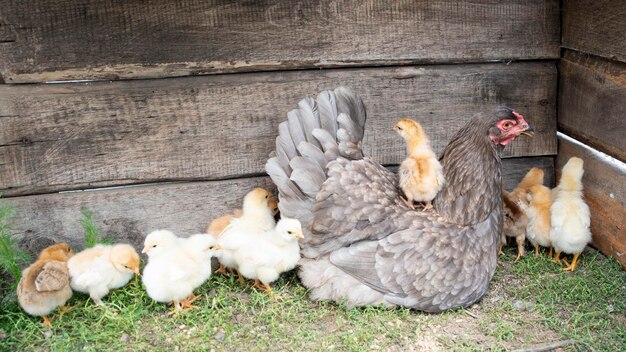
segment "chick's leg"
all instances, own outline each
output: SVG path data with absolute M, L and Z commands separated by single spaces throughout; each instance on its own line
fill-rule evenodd
M 407 206 L 411 209 L 415 210 L 414 204 L 413 200 L 411 196 L 407 194 L 407 198 L 405 199 L 404 197 L 400 197 Z
M 524 243 L 525 239 L 523 238 L 518 238 L 520 237 L 516 238 L 516 241 L 518 245 L 518 254 L 515 260 L 516 261 L 520 260 L 523 255 L 524 257 Z
M 174 307 L 174 309 L 173 311 L 168 313 L 168 316 L 175 316 L 179 314 L 180 307 L 179 302 L 175 300 L 175 301 L 172 302 Z
M 216 274 L 227 275 L 228 273 L 225 266 L 223 264 L 219 263 L 219 267 L 218 268 L 215 272 Z
M 192 292 L 189 297 L 188 297 L 180 302 L 181 307 L 184 309 L 191 310 L 191 309 L 195 309 L 198 307 L 193 306 L 192 303 L 196 301 L 199 297 L 200 296 L 197 296 Z
M 551 257 L 553 256 L 553 247 L 551 246 L 550 245 L 549 250 L 548 256 Z
M 426 201 L 422 211 L 426 211 L 432 209 L 433 207 L 432 202 L 430 201 Z
M 553 261 L 554 262 L 558 264 L 561 264 L 561 261 L 560 256 L 561 252 L 559 251 L 555 251 L 555 255 Z
M 577 265 L 578 260 L 580 253 L 575 253 L 573 257 L 572 262 L 570 265 L 565 268 L 562 269 L 565 271 L 574 271 Z
M 51 327 L 52 325 L 51 320 L 47 317 L 49 316 L 45 315 L 43 317 L 42 326 Z
M 539 257 L 539 245 L 537 244 L 534 245 L 535 249 L 535 258 Z

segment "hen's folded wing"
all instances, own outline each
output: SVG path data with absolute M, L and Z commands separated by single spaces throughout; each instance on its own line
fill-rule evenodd
M 488 220 L 474 227 L 461 227 L 440 221 L 416 221 L 424 226 L 396 232 L 377 241 L 364 241 L 333 251 L 330 256 L 331 263 L 373 289 L 385 294 L 385 302 L 431 312 L 439 312 L 461 304 L 473 302 L 486 291 L 489 273 L 479 264 L 484 256 L 484 245 L 475 239 L 476 231 L 495 231 L 491 228 L 493 221 Z

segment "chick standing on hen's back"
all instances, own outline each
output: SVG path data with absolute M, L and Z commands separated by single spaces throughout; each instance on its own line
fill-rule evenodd
M 407 145 L 407 158 L 401 163 L 399 171 L 399 184 L 406 197 L 405 203 L 412 209 L 414 209 L 413 201 L 425 202 L 423 210 L 427 210 L 432 208 L 432 201 L 444 185 L 444 177 L 442 167 L 430 146 L 430 142 L 421 125 L 412 119 L 404 118 L 399 121 L 394 127 L 397 133 L 401 135 L 405 140 Z
M 23 271 L 17 289 L 17 295 L 20 306 L 30 315 L 43 316 L 43 326 L 51 326 L 51 322 L 47 315 L 56 308 L 65 304 L 72 297 L 72 290 L 70 286 L 70 277 L 67 266 L 67 261 L 73 254 L 71 247 L 66 243 L 59 243 L 44 249 L 40 254 L 37 260 Z
M 576 157 L 571 157 L 563 168 L 560 180 L 558 185 L 553 191 L 554 202 L 551 207 L 551 242 L 556 252 L 554 261 L 560 263 L 560 253 L 574 254 L 571 265 L 564 259 L 567 266 L 564 270 L 570 271 L 574 271 L 577 265 L 579 256 L 587 244 L 591 241 L 590 222 L 590 212 L 588 207 L 583 198 L 583 192 L 582 177 L 584 172 L 583 167 L 583 160 Z
M 108 294 L 110 290 L 122 287 L 128 283 L 134 274 L 140 275 L 139 270 L 140 261 L 139 256 L 133 247 L 127 244 L 119 244 L 115 245 L 99 245 L 82 251 L 70 258 L 67 264 L 71 278 L 71 287 L 76 291 L 88 293 L 92 299 L 96 304 L 103 305 L 101 299 Z

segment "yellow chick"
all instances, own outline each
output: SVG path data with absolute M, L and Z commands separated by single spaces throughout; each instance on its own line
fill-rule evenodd
M 229 224 L 221 233 L 217 238 L 218 244 L 221 249 L 217 254 L 218 261 L 225 267 L 231 269 L 237 269 L 237 264 L 233 256 L 236 250 L 250 241 L 253 237 L 270 230 L 274 228 L 276 224 L 273 211 L 270 207 L 269 203 L 272 198 L 272 194 L 268 191 L 262 188 L 256 188 L 246 195 L 243 202 L 242 213 L 240 217 L 232 219 Z M 239 276 L 240 281 L 243 281 L 243 277 Z
M 519 204 L 528 205 L 529 203 L 527 197 L 528 190 L 535 185 L 543 185 L 544 177 L 544 172 L 541 168 L 533 167 L 527 173 L 524 177 L 518 184 L 515 189 L 511 193 L 511 197 L 513 201 Z
M 36 316 L 43 316 L 43 326 L 51 326 L 51 321 L 48 317 L 49 313 L 56 308 L 64 305 L 72 297 L 72 290 L 70 286 L 70 277 L 67 266 L 67 261 L 73 254 L 71 247 L 66 243 L 59 243 L 44 249 L 39 255 L 38 259 L 23 271 L 17 289 L 17 295 L 19 304 L 28 314 Z
M 432 201 L 444 185 L 444 177 L 442 167 L 430 146 L 430 142 L 421 125 L 412 119 L 404 118 L 399 121 L 394 127 L 397 133 L 405 139 L 407 146 L 407 158 L 401 163 L 399 171 L 399 184 L 406 197 L 405 203 L 412 209 L 414 209 L 413 201 L 424 202 L 425 204 L 423 210 L 427 210 L 432 208 Z
M 269 284 L 277 280 L 280 274 L 294 268 L 300 259 L 300 248 L 297 240 L 303 238 L 303 234 L 300 222 L 296 219 L 282 218 L 278 223 L 275 228 L 260 234 L 250 239 L 250 241 L 239 248 L 235 251 L 234 258 L 237 264 L 239 272 L 247 279 L 255 280 L 254 286 L 270 293 L 271 293 L 271 288 Z
M 589 208 L 583 198 L 583 192 L 582 177 L 584 172 L 583 167 L 583 160 L 576 157 L 571 157 L 563 168 L 560 180 L 558 185 L 553 191 L 554 200 L 550 209 L 551 213 L 551 243 L 555 250 L 555 262 L 561 263 L 560 254 L 563 252 L 569 254 L 573 254 L 573 259 L 571 265 L 563 258 L 567 267 L 563 269 L 569 271 L 574 271 L 577 265 L 579 256 L 586 246 L 592 239 L 590 228 L 590 213 Z
M 193 296 L 193 290 L 206 281 L 211 276 L 211 259 L 215 254 L 217 248 L 215 236 L 203 234 L 194 235 L 188 238 L 179 238 L 169 231 L 165 230 L 158 230 L 149 234 L 145 239 L 142 253 L 147 253 L 149 260 L 143 271 L 142 281 L 150 298 L 158 302 L 173 302 L 174 310 L 171 314 L 177 314 L 182 306 L 191 310 L 191 304 L 197 297 Z
M 551 224 L 550 208 L 552 204 L 552 200 L 551 189 L 542 185 L 538 184 L 530 187 L 527 193 L 527 198 L 529 202 L 529 206 L 525 209 L 529 220 L 526 230 L 526 236 L 531 243 L 535 248 L 535 257 L 539 257 L 539 246 L 550 247 L 550 251 L 549 255 L 551 255 L 552 246 L 550 238 Z
M 232 219 L 241 217 L 243 213 L 243 209 L 237 209 L 229 214 L 220 217 L 215 219 L 211 222 L 207 228 L 207 233 L 219 236 L 224 229 L 229 225 Z M 278 206 L 278 199 L 274 197 L 271 197 L 268 203 L 268 207 L 271 209 L 273 217 L 277 215 L 279 211 Z
M 503 229 L 500 240 L 500 246 L 499 253 L 503 255 L 502 248 L 506 243 L 507 237 L 515 237 L 518 248 L 518 254 L 515 261 L 518 261 L 524 254 L 524 244 L 526 237 L 526 229 L 528 222 L 528 218 L 525 212 L 517 203 L 513 201 L 510 193 L 503 191 L 502 197 L 503 201 L 504 218 Z
M 71 287 L 76 291 L 86 293 L 99 305 L 103 304 L 101 299 L 108 294 L 110 290 L 122 287 L 128 283 L 134 274 L 140 275 L 139 270 L 140 261 L 139 256 L 133 247 L 127 244 L 111 245 L 99 245 L 82 251 L 73 256 L 67 263 L 71 279 Z

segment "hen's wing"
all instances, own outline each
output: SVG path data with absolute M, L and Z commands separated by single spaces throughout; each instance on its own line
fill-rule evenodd
M 482 223 L 470 228 L 448 223 L 439 218 L 418 216 L 416 213 L 413 220 L 405 216 L 404 221 L 410 221 L 410 229 L 396 232 L 377 241 L 364 241 L 355 243 L 350 246 L 333 251 L 330 256 L 330 262 L 371 288 L 383 294 L 385 302 L 430 312 L 437 312 L 456 307 L 469 305 L 483 296 L 487 289 L 490 277 L 496 264 L 495 260 L 487 267 L 480 265 L 486 256 L 496 257 L 491 253 L 485 253 L 486 249 L 495 248 L 496 237 L 483 234 L 497 233 L 499 211 L 495 210 L 490 217 Z
M 68 285 L 70 278 L 66 262 L 63 262 L 54 260 L 50 260 L 44 265 L 35 280 L 35 286 L 37 290 L 41 292 L 52 291 L 56 291 L 61 289 Z

